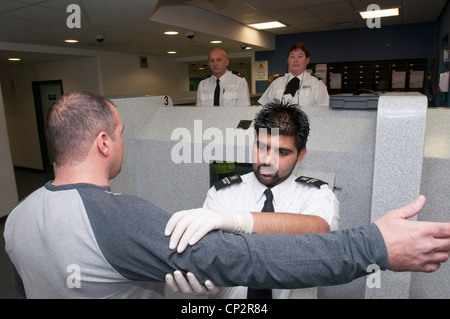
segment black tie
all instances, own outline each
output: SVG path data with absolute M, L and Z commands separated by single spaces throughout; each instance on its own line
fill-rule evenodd
M 256 289 L 248 288 L 247 297 L 247 299 L 272 299 L 272 290 L 270 289 Z M 264 193 L 266 197 L 263 208 L 262 207 L 262 212 L 274 212 L 273 199 L 273 195 L 270 189 L 266 189 Z
M 266 198 L 264 205 L 261 212 L 274 212 L 273 199 L 273 195 L 270 189 L 269 188 L 264 191 Z
M 293 98 L 294 97 L 297 90 L 299 89 L 300 81 L 297 77 L 294 77 L 294 78 L 290 80 L 286 86 L 284 94 L 291 94 Z
M 220 81 L 218 78 L 216 81 L 216 86 L 214 94 L 214 106 L 219 106 L 220 102 L 219 104 L 220 98 Z

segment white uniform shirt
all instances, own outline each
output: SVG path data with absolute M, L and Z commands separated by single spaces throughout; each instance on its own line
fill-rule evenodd
M 248 84 L 243 75 L 230 71 L 226 71 L 225 74 L 220 77 L 220 106 L 250 106 L 250 102 Z M 216 77 L 212 75 L 200 81 L 197 92 L 197 97 L 196 106 L 214 106 L 214 94 L 216 86 Z
M 329 97 L 326 86 L 323 81 L 305 71 L 297 77 L 300 79 L 300 86 L 294 97 L 289 94 L 283 95 L 287 84 L 294 76 L 290 73 L 287 73 L 275 79 L 267 89 L 258 101 L 262 105 L 273 102 L 275 98 L 283 102 L 288 102 L 302 106 L 329 106 Z
M 297 182 L 295 181 L 297 177 L 293 173 L 287 180 L 271 189 L 273 194 L 273 203 L 275 212 L 292 213 L 318 216 L 323 218 L 330 226 L 330 230 L 337 230 L 339 219 L 339 202 L 334 194 L 325 183 L 319 188 L 315 186 Z M 264 191 L 268 188 L 259 182 L 253 172 L 241 176 L 242 182 L 217 190 L 214 186 L 209 190 L 203 207 L 210 209 L 222 211 L 249 212 L 261 212 L 265 199 Z M 272 289 L 273 299 L 306 299 L 317 298 L 317 287 L 303 289 Z M 238 286 L 240 287 L 225 287 L 217 294 L 212 298 L 229 299 L 234 299 L 238 298 L 243 299 L 247 299 L 247 287 Z

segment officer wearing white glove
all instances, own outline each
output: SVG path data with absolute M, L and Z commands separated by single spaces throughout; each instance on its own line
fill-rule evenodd
M 211 231 L 220 229 L 229 233 L 239 233 L 248 234 L 252 232 L 253 228 L 253 215 L 249 212 L 222 212 L 201 208 L 196 209 L 186 210 L 173 214 L 166 226 L 165 231 L 166 236 L 171 236 L 169 247 L 171 249 L 177 248 L 178 253 L 183 252 L 188 245 L 194 245 L 204 236 Z
M 194 275 L 193 273 L 189 272 L 186 274 L 186 278 L 179 270 L 175 271 L 173 277 L 170 273 L 166 275 L 166 282 L 168 286 L 173 292 L 178 293 L 183 293 L 193 295 L 204 295 L 215 294 L 219 292 L 220 288 L 214 285 L 210 280 L 206 280 L 204 285 L 201 284 Z

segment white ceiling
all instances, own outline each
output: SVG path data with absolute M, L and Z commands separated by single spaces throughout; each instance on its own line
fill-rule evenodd
M 19 51 L 14 43 L 40 45 L 63 48 L 67 54 L 67 48 L 104 50 L 133 53 L 143 55 L 167 56 L 167 51 L 176 50 L 179 58 L 205 55 L 214 46 L 208 41 L 218 39 L 223 41 L 221 45 L 228 53 L 241 52 L 242 39 L 246 35 L 236 34 L 236 27 L 244 30 L 246 24 L 278 19 L 289 27 L 267 31 L 261 31 L 257 34 L 270 39 L 276 35 L 367 27 L 364 21 L 357 12 L 366 10 L 369 4 L 375 2 L 382 8 L 400 7 L 400 17 L 382 18 L 382 26 L 436 21 L 448 0 L 271 0 L 76 0 L 0 0 L 0 63 L 4 63 L 5 57 Z M 166 20 L 157 22 L 151 20 L 157 5 L 174 12 L 174 7 L 189 8 L 196 11 L 195 21 L 202 21 L 202 15 L 216 17 L 220 24 L 201 27 L 189 20 L 184 13 Z M 66 11 L 68 4 L 78 4 L 81 8 L 81 29 L 69 29 L 65 23 L 69 15 Z M 61 49 L 52 52 L 28 54 L 23 62 L 35 59 L 57 59 Z M 62 41 L 67 38 L 75 38 L 79 40 L 78 44 L 68 45 Z M 173 29 L 181 33 L 176 36 L 165 36 L 162 32 Z M 267 50 L 268 47 L 252 45 L 253 51 Z M 185 35 L 189 31 L 195 31 L 195 37 L 189 40 Z M 100 34 L 106 39 L 101 43 L 97 42 L 95 37 Z M 257 40 L 253 34 L 251 40 Z

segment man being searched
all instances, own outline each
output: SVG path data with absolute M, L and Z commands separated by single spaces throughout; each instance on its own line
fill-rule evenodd
M 202 284 L 208 279 L 221 286 L 245 285 L 254 288 L 298 288 L 346 283 L 366 274 L 368 265 L 377 264 L 382 269 L 398 271 L 435 271 L 448 257 L 450 246 L 450 223 L 411 222 L 406 219 L 420 212 L 426 200 L 422 197 L 404 207 L 390 212 L 372 224 L 357 228 L 323 234 L 290 235 L 270 234 L 230 234 L 220 231 L 211 232 L 181 254 L 169 248 L 170 237 L 165 236 L 164 231 L 170 215 L 147 201 L 134 196 L 112 193 L 109 181 L 120 173 L 123 155 L 122 131 L 124 127 L 119 114 L 111 102 L 101 96 L 84 92 L 72 92 L 63 96 L 50 108 L 46 125 L 47 140 L 56 162 L 55 179 L 32 193 L 11 212 L 5 224 L 5 249 L 12 263 L 16 284 L 26 298 L 161 298 L 165 275 L 176 270 L 191 271 Z M 242 222 L 250 216 L 227 219 L 226 231 L 250 232 L 261 222 L 258 215 L 250 215 L 252 221 Z
M 196 106 L 249 106 L 250 102 L 248 84 L 243 75 L 237 72 L 228 70 L 229 61 L 225 51 L 219 48 L 213 48 L 208 55 L 208 65 L 212 73 L 213 74 L 200 81 L 197 92 L 197 97 Z

